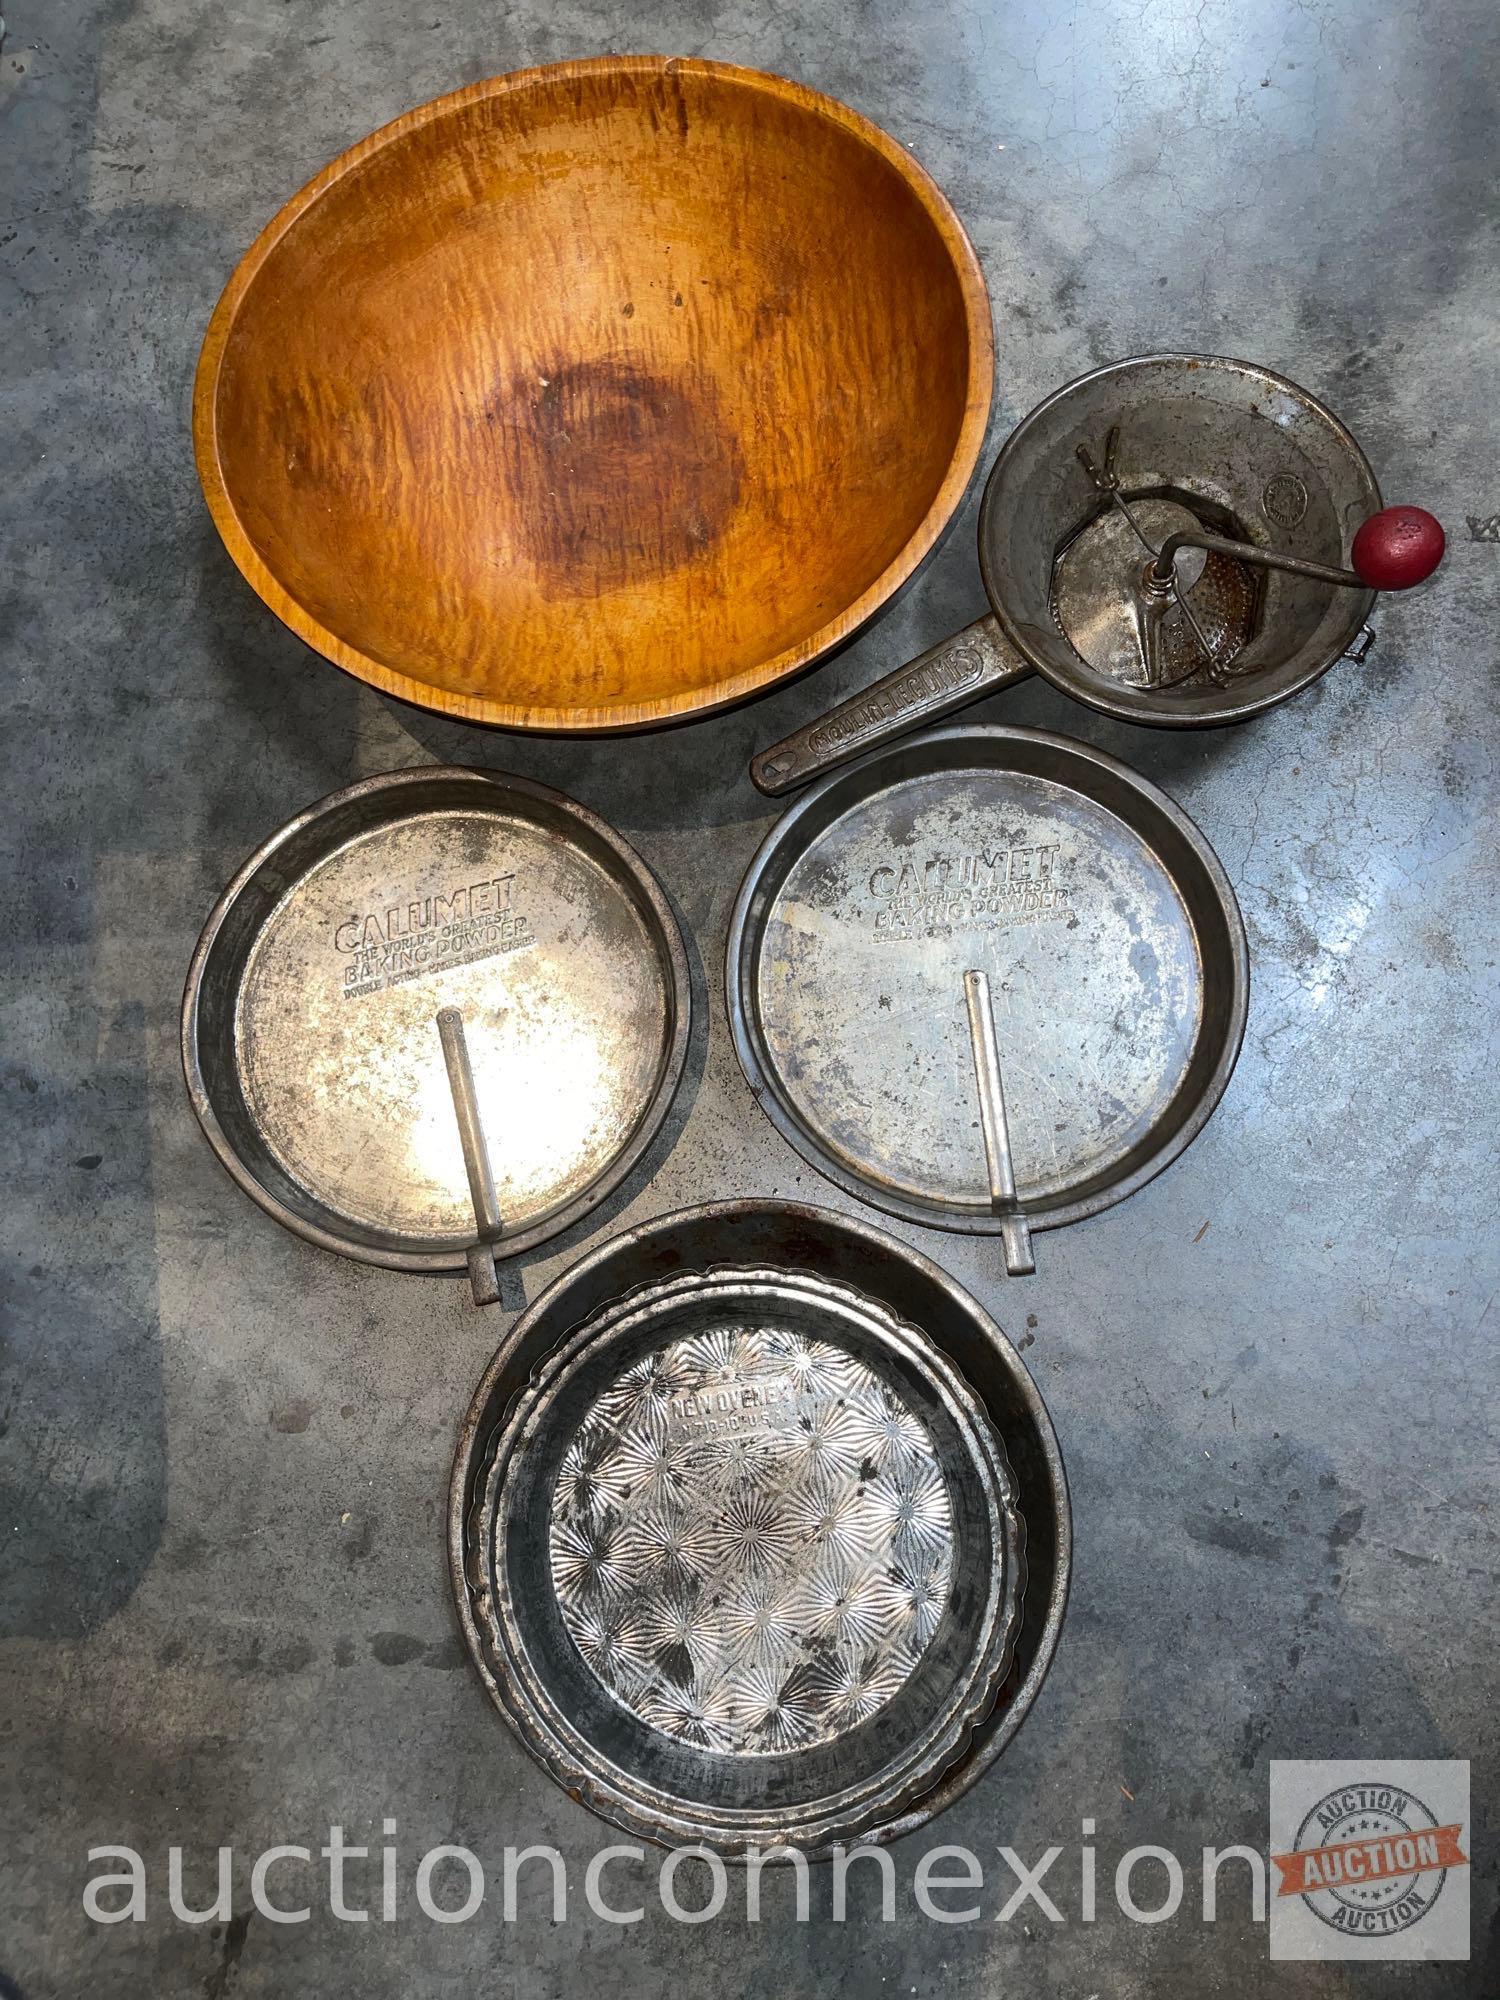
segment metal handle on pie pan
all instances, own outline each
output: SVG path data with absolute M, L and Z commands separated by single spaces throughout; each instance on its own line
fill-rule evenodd
M 1008 1275 L 1028 1275 L 1036 1269 L 1029 1228 L 1019 1206 L 988 975 L 980 970 L 967 970 L 963 980 L 978 1091 L 992 1211 L 1001 1221 L 1001 1236 Z
M 461 1010 L 446 1006 L 436 1016 L 451 1091 L 479 1240 L 466 1253 L 474 1302 L 481 1306 L 498 1302 L 500 1294 L 493 1244 L 499 1239 L 503 1227 L 480 1116 Z

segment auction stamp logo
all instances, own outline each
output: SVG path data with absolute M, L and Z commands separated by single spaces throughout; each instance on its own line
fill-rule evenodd
M 1272 1761 L 1270 1768 L 1271 1859 L 1278 1876 L 1270 1912 L 1270 1955 L 1273 1960 L 1469 1960 L 1469 1763 L 1462 1761 L 1369 1759 L 1357 1761 Z

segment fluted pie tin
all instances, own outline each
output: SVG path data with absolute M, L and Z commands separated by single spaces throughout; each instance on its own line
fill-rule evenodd
M 468 1644 L 495 1703 L 528 1750 L 561 1785 L 612 1823 L 664 1843 L 704 1843 L 728 1855 L 887 1837 L 922 1822 L 980 1772 L 1025 1712 L 1054 1646 L 1067 1570 L 1067 1499 L 1049 1423 L 1017 1356 L 979 1307 L 931 1265 L 856 1224 L 786 1204 L 724 1204 L 685 1212 L 632 1232 L 563 1278 L 518 1321 L 480 1387 L 459 1444 L 450 1514 L 455 1587 Z
M 192 961 L 184 1002 L 181 1051 L 191 1099 L 213 1149 L 240 1186 L 277 1220 L 316 1243 L 363 1261 L 410 1270 L 475 1269 L 555 1235 L 595 1207 L 639 1161 L 664 1120 L 683 1071 L 691 1002 L 686 957 L 672 907 L 638 854 L 596 815 L 562 794 L 522 777 L 459 767 L 431 767 L 373 778 L 324 799 L 281 828 L 242 867 L 211 914 Z

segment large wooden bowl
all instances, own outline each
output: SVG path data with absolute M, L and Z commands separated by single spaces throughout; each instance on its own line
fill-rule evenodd
M 992 384 L 992 335 L 983 273 L 958 221 L 936 185 L 895 141 L 843 105 L 783 79 L 707 61 L 613 56 L 519 72 L 432 101 L 342 154 L 282 209 L 245 255 L 208 326 L 193 403 L 196 458 L 212 515 L 235 561 L 265 602 L 311 646 L 376 687 L 434 710 L 512 728 L 599 730 L 647 725 L 730 704 L 809 664 L 867 622 L 930 553 L 962 496 L 982 443 Z

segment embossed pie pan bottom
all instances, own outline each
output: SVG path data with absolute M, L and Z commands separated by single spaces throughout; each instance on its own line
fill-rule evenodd
M 562 1278 L 518 1321 L 480 1386 L 459 1442 L 450 1509 L 450 1550 L 464 1634 L 493 1700 L 526 1746 L 555 1779 L 608 1820 L 660 1842 L 705 1842 L 727 1854 L 891 1836 L 927 1819 L 979 1773 L 1018 1725 L 1047 1667 L 1060 1625 L 1068 1564 L 1067 1496 L 1048 1418 L 1017 1356 L 979 1306 L 933 1266 L 859 1224 L 792 1205 L 737 1203 L 686 1211 L 629 1233 Z
M 1202 833 L 1167 796 L 1116 759 L 1073 739 L 1023 728 L 971 725 L 929 731 L 846 767 L 809 790 L 773 829 L 749 868 L 730 925 L 725 982 L 736 1052 L 763 1109 L 792 1144 L 829 1179 L 911 1222 L 1004 1235 L 1012 1213 L 1041 1230 L 1087 1218 L 1141 1186 L 1186 1148 L 1220 1101 L 1239 1051 L 1248 1001 L 1247 948 L 1233 889 Z M 981 980 L 993 997 L 993 1030 L 1015 1189 L 1007 1212 L 990 1179 L 968 985 Z
M 319 802 L 278 831 L 242 868 L 213 911 L 193 958 L 184 1001 L 181 1048 L 190 1095 L 209 1140 L 240 1186 L 281 1222 L 325 1247 L 387 1267 L 461 1269 L 476 1234 L 475 1213 L 438 1014 L 458 1014 L 499 1214 L 487 1240 L 499 1255 L 523 1249 L 572 1224 L 620 1182 L 658 1131 L 682 1075 L 691 999 L 685 954 L 671 907 L 639 856 L 594 814 L 546 786 L 500 773 L 440 766 L 371 779 Z

